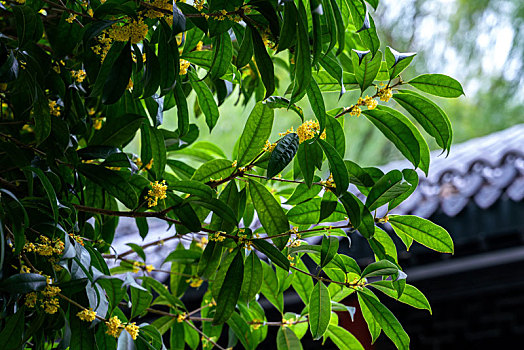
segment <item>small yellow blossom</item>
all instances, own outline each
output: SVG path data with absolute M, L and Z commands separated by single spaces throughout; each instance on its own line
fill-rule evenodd
M 93 127 L 95 130 L 99 130 L 101 129 L 103 125 L 103 120 L 104 122 L 105 118 L 101 117 L 97 118 L 91 118 L 93 123 Z
M 69 233 L 69 236 L 73 239 L 78 243 L 82 245 L 83 246 L 84 246 L 84 242 L 82 237 L 74 234 L 73 233 Z
M 233 160 L 232 166 L 234 169 L 237 165 L 237 160 L 235 160 L 234 162 Z
M 135 325 L 137 324 L 135 322 L 131 323 L 130 323 L 125 326 L 125 330 L 132 336 L 133 340 L 136 340 L 137 337 L 139 332 L 139 327 Z
M 88 9 L 88 11 L 87 12 L 90 17 L 93 17 L 94 13 L 92 9 Z
M 185 319 L 187 315 L 185 312 L 181 312 L 183 313 L 178 314 L 177 318 L 177 322 L 180 322 L 178 323 L 184 322 Z
M 161 183 L 157 181 L 153 182 L 150 183 L 152 189 L 148 191 L 148 196 L 145 197 L 148 202 L 148 207 L 153 207 L 157 205 L 158 203 L 158 199 L 163 199 L 167 198 L 166 192 L 167 190 L 167 186 L 165 181 L 164 179 Z
M 207 237 L 203 236 L 205 237 L 202 237 L 198 243 L 196 243 L 197 246 L 203 249 L 204 249 L 208 242 L 208 241 Z
M 121 327 L 121 321 L 119 320 L 117 316 L 113 316 L 113 317 L 108 320 L 110 321 L 105 322 L 106 325 L 108 329 L 107 328 L 106 334 L 107 334 L 116 338 L 118 338 L 122 330 Z
M 320 129 L 320 125 L 319 125 L 318 121 L 316 121 L 308 120 L 298 127 L 297 132 L 297 133 L 299 137 L 299 143 L 301 143 L 307 140 L 314 138 L 318 133 Z M 320 139 L 325 139 L 326 135 L 325 130 L 320 137 Z
M 276 147 L 276 143 L 270 143 L 269 140 L 266 140 L 265 147 L 264 145 L 263 151 L 266 152 L 272 152 L 275 147 Z
M 86 77 L 86 73 L 84 70 L 80 70 L 76 71 L 74 69 L 71 73 L 72 78 L 76 80 L 76 81 L 80 83 L 83 82 Z
M 186 60 L 182 59 L 180 59 L 180 75 L 184 75 L 187 74 L 188 69 L 190 65 L 190 62 Z
M 42 294 L 46 297 L 52 298 L 53 297 L 57 295 L 61 290 L 60 288 L 55 286 L 49 285 L 48 284 L 42 292 Z
M 153 160 L 154 159 L 151 159 L 148 164 L 145 165 L 145 169 L 150 170 L 152 168 Z
M 134 261 L 133 264 L 132 272 L 134 273 L 138 273 L 140 270 L 140 266 L 141 266 L 140 262 L 136 261 Z
M 145 270 L 149 273 L 150 273 L 155 269 L 153 265 L 147 265 L 146 267 L 145 265 Z
M 359 117 L 361 114 L 361 108 L 355 105 L 350 107 L 350 115 L 353 116 Z
M 133 89 L 134 84 L 133 83 L 132 79 L 130 78 L 127 86 L 126 87 L 127 90 L 131 92 Z
M 376 100 L 369 96 L 366 96 L 364 100 L 364 102 L 366 106 L 369 110 L 372 110 L 376 108 L 378 104 L 378 102 Z
M 57 106 L 57 101 L 51 100 L 49 100 L 49 104 L 50 114 L 54 116 L 60 116 L 60 108 L 61 108 L 58 104 Z
M 203 42 L 201 41 L 199 41 L 196 46 L 195 50 L 197 51 L 201 51 L 203 47 Z
M 45 300 L 42 306 L 44 308 L 44 312 L 48 313 L 49 314 L 54 314 L 58 311 L 59 307 L 59 302 L 57 298 L 51 298 L 53 299 Z
M 75 19 L 76 19 L 77 15 L 78 14 L 74 14 L 70 13 L 68 18 L 65 20 L 69 23 L 72 24 Z
M 257 319 L 253 319 L 251 324 L 251 328 L 254 330 L 260 329 L 259 328 L 262 326 L 263 322 L 261 320 Z
M 223 241 L 227 238 L 221 234 L 225 234 L 225 232 L 221 231 L 217 231 L 211 236 L 210 236 L 209 240 L 212 241 L 222 242 Z
M 25 295 L 25 304 L 27 307 L 34 308 L 36 304 L 37 300 L 37 293 L 35 292 L 31 292 Z
M 194 276 L 189 279 L 185 281 L 191 284 L 190 285 L 190 286 L 196 288 L 200 287 L 203 282 L 204 281 L 197 276 Z
M 32 270 L 28 267 L 24 265 L 25 266 L 21 266 L 20 273 L 30 273 L 31 271 Z
M 381 101 L 388 102 L 391 97 L 393 96 L 392 89 L 388 87 L 383 87 L 385 88 L 382 88 L 377 91 L 377 95 L 380 99 Z
M 82 321 L 91 322 L 96 319 L 96 312 L 93 311 L 92 308 L 88 308 L 90 309 L 85 309 L 81 311 L 76 314 Z
M 193 4 L 196 9 L 200 11 L 203 9 L 204 4 L 204 0 L 194 0 L 194 3 Z

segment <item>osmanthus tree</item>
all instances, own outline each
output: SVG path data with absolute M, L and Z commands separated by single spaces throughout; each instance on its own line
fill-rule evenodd
M 2 102 L 0 120 L 0 338 L 4 349 L 35 348 L 105 349 L 220 348 L 238 345 L 252 350 L 266 338 L 269 327 L 278 327 L 277 349 L 301 349 L 300 339 L 309 331 L 314 339 L 329 339 L 342 349 L 363 348 L 350 332 L 338 325 L 336 311 L 351 310 L 339 302 L 355 292 L 374 341 L 383 332 L 401 349 L 409 348 L 409 337 L 393 314 L 381 302 L 382 294 L 417 308 L 431 310 L 421 291 L 406 283 L 391 236 L 377 226 L 389 222 L 407 248 L 415 241 L 441 253 L 453 253 L 453 243 L 447 231 L 417 216 L 376 216 L 379 207 L 395 208 L 414 191 L 418 183 L 417 167 L 427 174 L 430 156 L 419 126 L 445 151 L 449 151 L 453 133 L 447 115 L 426 94 L 452 98 L 464 94 L 460 83 L 447 76 L 427 73 L 405 82 L 400 75 L 416 55 L 387 47 L 382 51 L 371 14 L 379 1 L 345 0 L 251 0 L 217 0 L 186 2 L 107 0 L 3 0 L 0 6 L 0 98 Z M 413 166 L 385 173 L 344 159 L 347 138 L 343 130 L 344 119 L 362 115 L 378 128 Z M 219 107 L 227 98 L 254 104 L 230 160 L 216 145 L 197 143 L 200 132 L 193 119 L 202 113 L 211 132 L 220 117 Z M 176 227 L 176 234 L 146 245 L 129 242 L 130 251 L 115 255 L 111 248 L 120 216 L 134 218 L 141 237 L 148 236 L 148 218 L 162 219 Z M 338 253 L 339 237 L 356 231 L 367 239 L 377 261 L 362 268 L 349 256 Z M 270 141 L 276 107 L 295 111 L 297 127 Z M 360 97 L 350 106 L 326 110 L 323 92 L 343 93 L 359 89 Z M 147 264 L 147 248 L 174 239 L 181 242 L 174 251 L 165 251 L 164 267 Z M 300 314 L 287 313 L 282 294 L 292 288 L 306 306 Z M 180 299 L 197 288 L 204 292 L 201 307 L 190 311 Z M 262 296 L 283 314 L 281 319 L 267 319 L 259 301 Z M 288 72 L 291 86 L 278 86 L 275 65 Z M 163 114 L 170 109 L 178 129 L 170 130 L 163 126 Z M 140 156 L 126 152 L 126 145 L 136 138 L 140 143 Z M 297 101 L 308 100 L 314 115 L 305 116 Z M 202 163 L 184 163 L 180 155 L 198 154 Z M 310 245 L 302 239 L 321 235 L 321 245 Z M 120 264 L 110 270 L 106 259 L 116 259 Z M 347 191 L 353 183 L 363 196 Z M 187 104 L 193 90 L 196 97 L 193 107 Z M 329 173 L 320 171 L 326 163 Z M 400 105 L 411 117 L 398 110 Z M 128 259 L 135 252 L 138 260 Z

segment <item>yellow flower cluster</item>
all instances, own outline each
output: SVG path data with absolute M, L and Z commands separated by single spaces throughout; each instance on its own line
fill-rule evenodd
M 294 260 L 295 258 L 296 257 L 292 257 L 292 256 L 288 254 L 287 258 L 290 262 L 290 266 L 295 266 Z
M 208 241 L 207 237 L 203 236 L 205 237 L 202 237 L 198 243 L 196 243 L 197 246 L 203 249 L 204 249 L 208 242 Z
M 22 267 L 21 265 L 20 272 L 21 273 L 30 273 L 31 271 L 31 269 L 27 266 L 23 265 Z
M 49 314 L 54 314 L 58 311 L 59 307 L 59 302 L 57 298 L 50 298 L 52 299 L 45 300 L 41 306 L 42 307 L 44 308 L 44 312 L 48 313 Z
M 151 4 L 152 6 L 169 11 L 173 10 L 171 1 L 167 0 L 154 0 Z M 145 13 L 144 16 L 152 19 L 164 17 L 165 15 L 163 12 L 152 9 L 148 9 Z M 172 16 L 167 15 L 166 18 L 167 20 L 170 16 L 171 23 L 172 21 Z
M 76 81 L 80 83 L 83 82 L 86 77 L 86 73 L 84 70 L 80 70 L 76 71 L 74 69 L 71 73 L 72 78 L 76 80 Z
M 193 6 L 198 10 L 201 11 L 203 8 L 204 4 L 204 0 L 194 0 Z
M 125 330 L 130 334 L 133 340 L 136 340 L 137 337 L 139 332 L 139 327 L 135 325 L 137 324 L 135 322 L 131 323 L 130 323 L 125 326 Z
M 57 106 L 57 102 L 52 100 L 49 100 L 49 104 L 50 114 L 54 116 L 60 116 L 60 108 L 61 108 L 58 104 Z
M 93 123 L 93 128 L 96 130 L 100 130 L 102 128 L 103 124 L 103 121 L 106 119 L 103 117 L 97 117 L 95 118 L 91 118 Z
M 116 338 L 118 338 L 122 330 L 121 327 L 121 322 L 116 315 L 111 318 L 105 322 L 107 329 L 106 334 L 107 334 Z
M 186 320 L 187 314 L 185 312 L 181 312 L 183 313 L 178 314 L 177 318 L 177 322 L 182 323 L 180 322 L 184 322 L 185 318 Z
M 82 237 L 78 235 L 72 234 L 74 233 L 69 233 L 69 236 L 73 239 L 78 243 L 82 245 L 83 246 L 84 246 L 84 242 Z
M 197 51 L 201 51 L 203 48 L 203 42 L 201 41 L 199 41 L 196 46 L 195 50 Z
M 76 314 L 82 321 L 91 322 L 96 319 L 96 312 L 93 311 L 92 308 L 88 308 L 90 309 L 85 309 L 81 311 Z
M 211 235 L 209 239 L 211 241 L 221 242 L 225 240 L 227 238 L 221 234 L 225 234 L 226 233 L 222 231 L 218 231 Z
M 377 91 L 377 95 L 380 99 L 381 101 L 388 102 L 391 97 L 393 96 L 392 89 L 386 86 L 387 87 L 382 88 Z
M 335 182 L 334 181 L 333 176 L 334 175 L 330 174 L 327 180 L 322 182 L 323 185 L 327 187 L 335 188 L 336 186 Z
M 180 75 L 184 75 L 187 74 L 188 69 L 190 65 L 190 62 L 186 60 L 182 59 L 180 59 Z
M 298 127 L 297 132 L 297 133 L 299 137 L 299 143 L 301 143 L 307 140 L 314 138 L 318 133 L 320 129 L 320 125 L 319 125 L 318 121 L 316 121 L 308 120 Z M 326 136 L 325 130 L 319 138 L 325 140 Z
M 69 23 L 72 24 L 75 19 L 77 18 L 77 14 L 70 13 L 68 18 L 65 20 Z
M 24 250 L 28 252 L 34 252 L 42 256 L 51 256 L 54 254 L 59 255 L 63 253 L 64 247 L 64 243 L 58 238 L 52 241 L 46 236 L 40 235 L 39 239 L 43 243 L 25 243 Z
M 36 304 L 37 300 L 37 293 L 35 292 L 31 292 L 25 295 L 25 305 L 30 308 L 34 308 Z
M 144 22 L 143 18 L 139 17 L 138 20 L 132 20 L 132 22 L 122 25 L 117 24 L 113 24 L 108 32 L 109 38 L 115 41 L 121 41 L 125 42 L 131 40 L 131 44 L 136 44 L 140 42 L 144 39 L 148 32 L 149 28 Z
M 55 286 L 49 285 L 47 285 L 43 291 L 41 293 L 46 297 L 51 298 L 57 295 L 61 290 L 60 288 Z
M 148 196 L 144 197 L 148 202 L 148 207 L 150 208 L 155 206 L 158 204 L 158 200 L 167 198 L 166 192 L 167 190 L 168 185 L 167 187 L 165 180 L 161 182 L 157 181 L 153 182 L 150 183 L 152 189 L 148 191 Z
M 263 151 L 266 152 L 272 152 L 274 148 L 275 148 L 277 143 L 270 143 L 269 140 L 266 140 L 265 147 L 264 145 Z
M 101 56 L 101 61 L 103 62 L 111 46 L 112 41 L 113 41 L 107 32 L 103 32 L 102 35 L 98 36 L 97 40 L 98 40 L 99 44 L 93 47 L 92 48 L 92 49 L 95 53 L 96 54 Z
M 186 282 L 190 283 L 190 286 L 196 288 L 200 287 L 202 285 L 203 281 L 203 280 L 198 277 L 198 276 L 194 276 L 189 279 L 186 280 Z

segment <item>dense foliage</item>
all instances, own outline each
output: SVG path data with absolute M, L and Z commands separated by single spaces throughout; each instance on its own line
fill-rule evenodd
M 269 327 L 278 327 L 277 349 L 301 349 L 300 340 L 309 329 L 313 339 L 329 339 L 342 349 L 363 348 L 352 334 L 338 325 L 336 311 L 355 311 L 340 302 L 355 292 L 374 341 L 383 332 L 400 348 L 409 348 L 409 337 L 393 314 L 379 300 L 377 292 L 418 308 L 432 310 L 422 292 L 406 283 L 391 236 L 379 227 L 389 222 L 408 249 L 414 241 L 440 252 L 453 253 L 453 241 L 444 229 L 420 217 L 387 215 L 413 192 L 419 182 L 416 167 L 427 174 L 430 160 L 427 143 L 412 119 L 446 152 L 453 138 L 449 117 L 426 94 L 454 98 L 464 93 L 456 80 L 440 74 L 423 74 L 405 83 L 400 75 L 415 57 L 415 53 L 400 53 L 387 46 L 383 52 L 371 14 L 379 1 L 345 0 L 274 1 L 270 0 L 196 0 L 191 4 L 166 0 L 140 1 L 7 0 L 1 3 L 0 70 L 0 338 L 5 348 L 140 349 L 225 348 L 224 341 L 253 349 L 267 337 Z M 386 172 L 344 159 L 347 139 L 342 128 L 345 119 L 362 115 L 384 134 L 413 166 L 409 168 Z M 211 133 L 220 115 L 219 106 L 228 98 L 254 107 L 244 124 L 231 161 L 215 144 L 198 142 L 201 131 L 192 121 L 202 114 Z M 129 242 L 130 251 L 114 255 L 111 247 L 120 217 L 133 217 L 142 238 L 148 236 L 148 218 L 161 219 L 176 227 L 176 234 L 146 245 Z M 376 262 L 362 268 L 349 256 L 338 253 L 340 235 L 364 235 L 375 254 Z M 276 107 L 296 112 L 297 130 L 282 130 L 279 139 L 270 140 Z M 326 111 L 323 93 L 334 92 L 341 95 L 350 89 L 362 92 L 353 105 Z M 147 248 L 175 239 L 180 241 L 175 250 L 165 252 L 164 267 L 147 264 Z M 285 313 L 283 293 L 292 287 L 306 306 L 300 314 Z M 196 290 L 205 291 L 200 308 L 189 311 L 180 298 Z M 262 296 L 281 312 L 282 320 L 267 319 L 259 301 Z M 288 71 L 291 86 L 279 86 L 274 67 Z M 176 131 L 163 128 L 164 112 L 177 120 Z M 308 100 L 314 115 L 308 117 L 296 102 Z M 127 144 L 140 140 L 140 156 L 128 152 Z M 307 244 L 304 238 L 322 236 L 320 245 Z M 182 162 L 181 154 L 199 159 L 199 164 Z M 377 215 L 377 209 L 388 206 L 386 215 Z M 364 196 L 348 191 L 351 183 Z M 109 270 L 107 260 L 119 263 Z M 193 89 L 197 97 L 189 108 Z

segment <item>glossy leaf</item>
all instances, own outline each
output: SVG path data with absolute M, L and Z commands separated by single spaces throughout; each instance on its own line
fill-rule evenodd
M 256 29 L 252 29 L 251 32 L 253 44 L 253 49 L 255 58 L 260 75 L 263 83 L 266 90 L 264 99 L 272 95 L 275 90 L 275 82 L 273 61 L 269 55 L 266 48 L 264 43 L 260 35 Z
M 271 133 L 274 116 L 274 111 L 263 103 L 257 103 L 251 112 L 251 113 L 247 120 L 242 134 L 239 141 L 238 153 L 238 157 L 237 159 L 238 165 L 244 165 L 255 158 L 262 150 Z
M 325 141 L 320 139 L 318 141 L 321 147 L 326 155 L 329 164 L 329 168 L 334 180 L 336 186 L 334 190 L 335 194 L 339 195 L 345 192 L 349 185 L 349 176 L 344 162 L 342 158 L 338 153 L 335 148 Z
M 390 281 L 376 281 L 378 282 L 373 282 L 372 286 L 392 298 L 418 309 L 425 309 L 432 313 L 431 307 L 427 299 L 422 292 L 415 287 L 407 283 L 402 294 L 399 299 L 397 294 Z
M 339 241 L 338 238 L 334 237 L 330 237 L 324 236 L 322 240 L 321 249 L 321 262 L 320 267 L 322 268 L 326 266 L 334 257 L 337 253 L 339 245 Z
M 267 172 L 267 178 L 269 179 L 280 173 L 293 159 L 295 155 L 298 150 L 299 144 L 299 136 L 295 133 L 291 133 L 286 135 L 281 139 L 279 141 L 271 153 L 268 165 Z
M 293 89 L 290 103 L 292 104 L 296 102 L 301 95 L 305 92 L 309 85 L 311 78 L 311 68 L 310 47 L 308 38 L 307 19 L 307 14 L 303 2 L 299 1 L 298 5 L 297 28 L 297 32 L 296 36 L 297 42 L 296 46 L 295 69 L 295 73 L 293 81 Z
M 398 76 L 401 72 L 407 68 L 417 53 L 413 52 L 401 53 L 388 46 L 386 49 L 386 58 L 387 66 L 389 73 L 389 78 L 393 79 Z
M 258 182 L 257 181 L 249 180 L 249 191 L 252 201 L 257 212 L 261 223 L 269 237 L 277 235 L 288 231 L 290 228 L 288 220 L 281 206 L 265 186 Z M 281 251 L 286 244 L 288 239 L 287 237 L 279 237 L 272 240 Z
M 378 180 L 367 195 L 366 203 L 365 203 L 369 210 L 374 210 L 402 195 L 412 187 L 406 183 L 401 183 L 403 176 L 401 172 L 397 170 L 392 170 L 386 174 L 380 179 Z
M 197 74 L 190 70 L 189 75 L 191 85 L 196 93 L 199 105 L 206 118 L 206 123 L 209 128 L 210 133 L 218 121 L 219 116 L 219 112 L 217 104 L 215 100 L 211 91 L 205 82 L 199 80 Z
M 445 253 L 454 253 L 454 247 L 453 242 L 448 232 L 443 228 L 435 224 L 428 220 L 415 216 L 410 215 L 400 216 L 390 216 L 389 221 L 393 228 L 409 236 L 421 244 L 431 249 Z
M 263 279 L 263 271 L 262 264 L 260 260 L 255 252 L 251 252 L 245 259 L 244 274 L 243 281 L 240 294 L 240 299 L 248 302 L 254 299 L 257 293 L 260 291 Z
M 217 305 L 215 315 L 213 319 L 213 324 L 218 324 L 223 323 L 229 319 L 234 310 L 239 297 L 242 285 L 244 272 L 244 261 L 240 250 L 237 251 L 228 269 L 217 298 Z
M 381 260 L 376 262 L 369 264 L 362 272 L 361 278 L 366 278 L 376 276 L 389 276 L 398 272 L 398 267 L 394 264 L 387 260 Z
M 446 75 L 442 74 L 423 74 L 412 79 L 407 83 L 413 86 L 420 90 L 437 96 L 449 98 L 455 98 L 460 96 L 464 94 L 463 88 L 460 83 L 456 80 Z
M 338 349 L 343 350 L 360 350 L 360 349 L 364 350 L 364 348 L 355 336 L 345 329 L 337 325 L 330 324 L 326 332 L 326 336 L 330 338 L 337 347 Z
M 379 50 L 374 56 L 371 51 L 365 52 L 356 52 L 356 50 L 352 50 L 352 59 L 354 70 L 355 76 L 361 88 L 362 92 L 366 90 L 373 82 L 379 71 L 382 59 L 382 54 Z
M 313 339 L 316 340 L 322 337 L 326 331 L 329 325 L 331 317 L 331 303 L 329 291 L 322 281 L 318 281 L 311 292 L 309 306 L 309 319 L 310 329 Z
M 277 350 L 302 350 L 302 345 L 299 338 L 296 335 L 289 327 L 280 327 L 277 333 L 277 337 L 276 342 Z
M 251 241 L 255 248 L 264 254 L 270 259 L 272 263 L 289 272 L 290 263 L 286 256 L 285 256 L 277 249 L 271 244 L 267 241 L 263 239 L 256 239 Z

